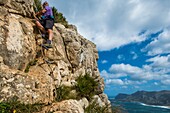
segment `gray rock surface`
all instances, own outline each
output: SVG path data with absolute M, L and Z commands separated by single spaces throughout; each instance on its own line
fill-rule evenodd
M 33 9 L 32 4 L 33 6 L 33 0 L 0 0 L 0 4 L 2 9 L 4 9 L 2 10 L 6 12 L 2 14 L 6 14 L 8 12 L 13 14 L 17 14 L 29 17 L 31 17 L 32 13 L 33 13 Z

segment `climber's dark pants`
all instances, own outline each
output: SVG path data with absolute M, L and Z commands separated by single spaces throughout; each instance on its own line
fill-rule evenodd
M 52 31 L 54 24 L 54 20 L 52 19 L 44 19 L 46 20 L 41 20 L 39 21 L 41 24 L 46 30 L 51 29 Z

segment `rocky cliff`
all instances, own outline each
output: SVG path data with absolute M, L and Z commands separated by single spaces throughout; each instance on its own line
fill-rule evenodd
M 78 33 L 76 27 L 72 25 L 70 28 L 66 28 L 61 24 L 55 23 L 54 30 L 53 48 L 48 50 L 44 49 L 40 46 L 45 40 L 41 38 L 41 36 L 34 23 L 32 18 L 33 8 L 33 0 L 0 0 L 0 66 L 0 102 L 7 101 L 13 97 L 17 97 L 18 101 L 27 104 L 41 103 L 48 104 L 41 113 L 45 112 L 68 113 L 84 113 L 84 109 L 88 106 L 90 102 L 87 98 L 83 97 L 80 99 L 72 99 L 64 100 L 61 102 L 55 102 L 55 96 L 56 98 L 55 89 L 61 86 L 66 86 L 70 87 L 76 84 L 76 79 L 78 76 L 87 74 L 87 73 L 99 83 L 97 90 L 98 94 L 94 96 L 97 100 L 100 106 L 105 106 L 110 104 L 107 97 L 103 92 L 104 88 L 104 82 L 100 75 L 97 64 L 98 57 L 98 53 L 95 44 L 94 44 L 86 39 Z
M 116 100 L 125 101 L 136 102 L 140 102 L 151 105 L 159 105 L 166 106 L 170 106 L 170 91 L 163 90 L 165 91 L 155 91 L 151 92 L 143 91 L 138 91 L 130 95 L 124 94 L 120 94 L 115 97 Z

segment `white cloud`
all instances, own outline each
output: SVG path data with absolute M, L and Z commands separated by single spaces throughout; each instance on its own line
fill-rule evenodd
M 68 0 L 64 1 L 46 0 L 48 1 L 57 7 L 66 17 L 69 22 L 77 26 L 80 33 L 82 35 L 90 40 L 95 42 L 96 43 L 99 50 L 109 50 L 115 48 L 117 48 L 123 45 L 133 42 L 137 42 L 142 41 L 146 39 L 146 34 L 159 31 L 160 30 L 165 28 L 169 25 L 170 21 L 170 10 L 169 3 L 170 5 L 170 0 L 114 0 L 84 0 L 86 1 L 78 0 Z M 139 33 L 144 30 L 145 30 L 149 31 L 147 32 L 141 36 L 138 36 L 138 32 Z
M 118 54 L 117 59 L 121 60 L 125 60 L 125 59 L 124 55 L 120 54 L 122 55 L 119 55 Z
M 170 68 L 170 63 L 169 58 L 170 60 L 170 55 L 166 55 L 168 56 L 158 56 L 151 58 L 145 61 L 150 62 L 152 62 L 150 65 L 155 68 L 165 68 L 163 69 L 168 68 L 166 69 Z
M 133 85 L 139 85 L 147 83 L 146 81 L 134 81 L 126 79 L 122 80 L 123 79 L 106 79 L 106 83 L 105 81 L 106 85 L 112 84 L 113 85 L 120 85 L 124 86 Z
M 152 80 L 163 81 L 169 79 L 170 79 L 170 74 L 169 76 L 170 70 L 170 66 L 165 63 L 164 64 L 158 63 L 154 58 L 147 61 L 152 61 L 153 62 L 149 65 L 145 65 L 141 68 L 134 66 L 129 65 L 131 64 L 113 64 L 110 68 L 108 73 L 106 70 L 105 70 L 101 72 L 101 75 L 105 75 L 106 76 L 102 76 L 107 80 L 108 79 L 121 79 L 123 77 L 129 78 L 131 80 L 125 79 L 123 80 L 124 84 L 135 84 L 146 83 L 144 82 Z M 161 66 L 158 66 L 158 64 L 161 64 Z M 159 61 L 161 62 L 160 59 Z M 159 58 L 158 56 L 157 58 Z
M 128 76 L 126 74 L 122 73 L 109 73 L 105 70 L 102 70 L 100 73 L 102 77 L 106 78 L 104 79 L 113 78 L 118 78 Z
M 113 64 L 110 68 L 109 70 L 110 72 L 123 73 L 131 74 L 136 73 L 140 73 L 143 71 L 139 68 L 134 66 L 132 66 L 128 64 L 122 64 L 124 63 L 120 64 Z
M 154 85 L 158 86 L 160 84 L 158 82 L 154 82 Z
M 148 51 L 148 55 L 152 56 L 166 53 L 170 53 L 170 48 L 169 50 L 170 46 L 170 28 L 168 28 L 164 30 L 158 37 L 159 38 L 157 38 L 147 45 L 143 50 L 144 51 Z
M 151 70 L 153 73 L 154 74 L 160 75 L 159 76 L 159 78 L 163 80 L 170 79 L 170 63 L 169 58 L 170 60 L 170 55 L 166 55 L 168 56 L 158 56 L 148 59 L 147 62 L 151 62 L 151 64 L 149 65 L 151 69 Z
M 108 63 L 108 61 L 106 60 L 102 60 L 101 63 L 104 64 Z
M 110 84 L 119 85 L 124 85 L 124 82 L 120 79 L 107 79 L 106 82 L 106 84 Z
M 138 58 L 138 55 L 133 51 L 130 53 L 133 55 L 132 59 L 134 60 Z
M 165 79 L 167 80 L 162 80 L 161 83 L 165 85 L 170 85 L 170 79 Z

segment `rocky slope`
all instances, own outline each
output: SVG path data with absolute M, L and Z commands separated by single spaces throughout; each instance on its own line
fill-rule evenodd
M 136 92 L 130 95 L 124 94 L 118 94 L 115 98 L 116 100 L 127 101 L 133 102 L 131 101 L 146 103 L 144 104 L 155 105 L 170 106 L 170 91 L 169 91 L 163 90 L 165 91 L 152 91 L 154 92 L 140 91 Z
M 78 33 L 76 28 L 73 24 L 71 28 L 66 28 L 61 24 L 55 24 L 53 32 L 54 30 L 53 48 L 48 50 L 43 49 L 39 45 L 44 42 L 32 19 L 33 7 L 33 0 L 0 0 L 0 62 L 0 102 L 9 100 L 14 97 L 17 97 L 19 101 L 28 104 L 40 103 L 51 104 L 48 106 L 40 113 L 46 112 L 67 113 L 84 113 L 84 109 L 89 105 L 89 101 L 84 97 L 78 100 L 74 99 L 65 100 L 61 102 L 54 102 L 56 96 L 55 91 L 56 88 L 62 85 L 70 87 L 76 85 L 76 78 L 81 75 L 85 75 L 87 72 L 92 77 L 99 83 L 98 90 L 98 94 L 94 96 L 97 100 L 100 106 L 111 105 L 107 97 L 103 92 L 104 88 L 104 82 L 100 75 L 97 64 L 98 57 L 98 53 L 94 44 L 86 39 Z

